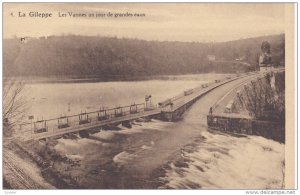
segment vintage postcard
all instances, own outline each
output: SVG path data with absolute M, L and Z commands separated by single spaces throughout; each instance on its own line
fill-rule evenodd
M 286 193 L 294 193 L 296 172 L 295 165 L 295 92 L 295 4 L 291 3 L 3 3 L 3 65 L 2 90 L 3 144 L 3 190 L 28 189 L 208 189 L 221 190 L 230 189 L 259 190 L 291 190 Z

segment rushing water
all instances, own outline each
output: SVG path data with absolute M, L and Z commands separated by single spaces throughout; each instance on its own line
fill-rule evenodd
M 247 137 L 239 138 L 228 135 L 212 134 L 208 132 L 203 132 L 203 136 L 205 137 L 205 141 L 195 145 L 194 151 L 183 150 L 182 154 L 182 158 L 189 162 L 187 167 L 178 167 L 172 162 L 167 170 L 166 174 L 163 178 L 167 183 L 160 188 L 193 188 L 216 189 L 279 189 L 284 186 L 283 176 L 284 178 L 284 146 L 273 141 L 260 137 L 255 137 L 251 136 Z
M 60 138 L 54 145 L 54 151 L 76 163 L 71 163 L 64 161 L 54 160 L 53 166 L 62 176 L 74 178 L 78 186 L 82 188 L 195 188 L 231 189 L 250 188 L 281 188 L 284 184 L 283 180 L 284 168 L 284 145 L 261 137 L 253 136 L 236 137 L 229 135 L 216 133 L 208 131 L 206 124 L 206 115 L 210 106 L 223 96 L 230 88 L 239 84 L 239 80 L 231 84 L 222 86 L 220 90 L 215 90 L 202 97 L 184 114 L 183 119 L 177 122 L 163 122 L 155 119 L 149 122 L 135 121 L 131 129 L 120 126 L 120 131 L 101 131 L 92 135 L 88 138 L 80 138 L 72 139 Z M 71 112 L 90 107 L 95 109 L 100 105 L 113 106 L 117 103 L 122 105 L 144 101 L 144 94 L 152 94 L 154 103 L 176 95 L 181 91 L 198 86 L 202 83 L 210 81 L 221 75 L 178 77 L 169 80 L 161 80 L 129 82 L 84 83 L 70 84 L 31 84 L 32 95 L 32 111 L 35 115 L 43 113 L 50 117 L 66 110 L 66 103 L 71 102 Z

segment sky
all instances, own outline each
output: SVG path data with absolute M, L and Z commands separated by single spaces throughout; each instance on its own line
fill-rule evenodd
M 88 35 L 92 36 L 97 35 L 124 38 L 134 38 L 146 40 L 171 41 L 208 42 L 219 42 L 268 35 L 284 33 L 285 26 L 284 13 L 284 3 L 211 3 L 113 3 L 45 3 L 41 4 L 37 3 L 4 3 L 3 8 L 3 34 L 4 38 L 9 38 L 14 36 L 23 37 L 38 37 L 42 36 L 74 34 L 79 35 Z M 106 14 L 109 12 L 114 13 L 144 13 L 144 17 L 72 17 L 58 17 L 58 12 L 68 14 L 68 12 L 77 13 L 99 13 Z M 29 12 L 52 13 L 52 18 L 28 17 Z M 26 14 L 26 17 L 19 17 L 19 12 Z

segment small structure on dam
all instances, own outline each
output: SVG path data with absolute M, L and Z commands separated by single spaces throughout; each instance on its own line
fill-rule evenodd
M 271 50 L 271 46 L 269 42 L 265 41 L 263 41 L 261 47 L 261 55 L 259 57 L 259 67 L 261 72 L 264 72 L 269 71 L 273 69 L 272 59 Z

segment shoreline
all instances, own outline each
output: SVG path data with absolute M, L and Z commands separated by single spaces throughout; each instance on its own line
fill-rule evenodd
M 213 73 L 209 73 L 187 74 L 181 74 L 163 75 L 141 76 L 121 76 L 117 75 L 113 76 L 100 78 L 91 76 L 92 77 L 28 77 L 9 77 L 3 78 L 3 80 L 7 79 L 11 79 L 22 80 L 26 82 L 24 83 L 36 84 L 51 83 L 55 84 L 56 83 L 87 83 L 108 82 L 130 82 L 139 81 L 160 80 L 167 80 L 171 81 L 176 80 L 185 80 L 185 77 L 187 78 L 186 80 L 194 80 L 200 76 L 208 75 L 212 74 L 221 76 L 230 75 L 234 75 L 234 73 L 215 73 L 211 72 Z

